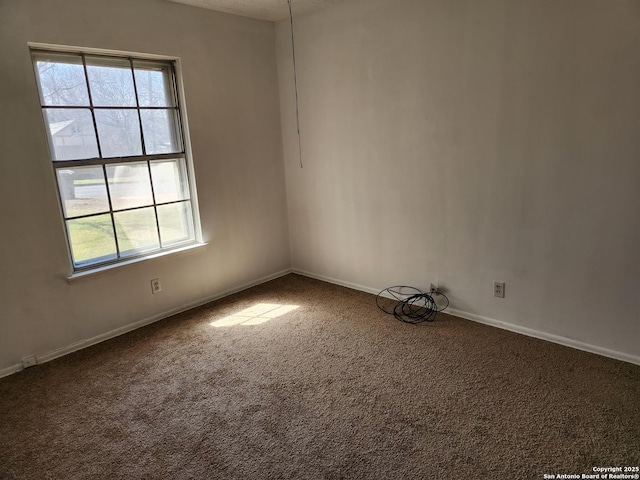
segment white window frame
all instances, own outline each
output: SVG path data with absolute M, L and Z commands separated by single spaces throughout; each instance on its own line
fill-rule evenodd
M 181 148 L 179 152 L 156 154 L 147 154 L 144 150 L 144 142 L 141 122 L 140 131 L 143 148 L 142 155 L 119 157 L 103 157 L 100 148 L 100 141 L 95 120 L 94 107 L 90 94 L 90 107 L 82 106 L 90 109 L 93 120 L 98 150 L 98 158 L 66 160 L 56 160 L 49 128 L 44 115 L 44 109 L 53 107 L 40 103 L 43 114 L 43 123 L 48 141 L 52 168 L 58 193 L 60 212 L 68 248 L 69 261 L 73 272 L 69 279 L 169 254 L 187 250 L 205 245 L 202 236 L 193 163 L 185 105 L 184 90 L 182 80 L 180 59 L 177 57 L 100 49 L 47 44 L 28 42 L 38 89 L 38 99 L 41 100 L 40 87 L 40 80 L 36 67 L 36 57 L 38 53 L 61 54 L 73 54 L 81 57 L 85 76 L 87 75 L 85 56 L 128 59 L 133 71 L 133 61 L 161 62 L 169 66 L 172 93 L 174 97 L 176 117 L 176 131 Z M 107 185 L 106 169 L 107 165 L 135 162 L 146 162 L 149 167 L 149 179 L 153 188 L 153 177 L 150 171 L 152 160 L 184 158 L 189 194 L 189 202 L 191 209 L 194 238 L 189 241 L 163 247 L 158 222 L 157 206 L 164 204 L 157 201 L 154 194 L 152 204 L 144 208 L 153 207 L 155 214 L 158 233 L 159 248 L 134 255 L 122 256 L 119 248 L 114 217 L 114 210 Z M 77 265 L 73 256 L 70 233 L 67 227 L 67 219 L 63 204 L 62 187 L 59 183 L 57 172 L 66 168 L 83 166 L 102 166 L 105 173 L 105 182 L 109 203 L 109 211 L 104 213 L 110 215 L 113 229 L 117 258 L 83 265 Z M 140 106 L 136 87 L 136 110 L 140 120 L 140 110 L 145 108 Z M 86 89 L 90 89 L 88 81 Z M 135 89 L 135 75 L 133 77 Z

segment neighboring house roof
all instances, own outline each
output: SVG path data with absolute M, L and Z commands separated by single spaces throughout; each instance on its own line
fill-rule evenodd
M 59 133 L 75 121 L 76 120 L 69 120 L 67 121 L 57 122 L 49 124 L 50 131 L 52 136 L 54 136 Z

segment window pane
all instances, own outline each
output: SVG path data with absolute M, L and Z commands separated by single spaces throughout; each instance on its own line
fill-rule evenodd
M 119 210 L 149 205 L 153 205 L 153 200 L 148 167 L 147 162 L 133 162 L 122 164 L 114 164 L 106 166 L 108 180 L 109 190 L 111 196 L 112 206 L 113 210 Z
M 67 221 L 67 227 L 69 234 L 74 266 L 79 267 L 96 263 L 112 260 L 117 258 L 116 247 L 110 214 Z
M 187 242 L 195 239 L 192 215 L 190 201 L 166 205 L 162 205 L 157 207 L 161 238 L 163 247 L 169 246 L 172 244 Z
M 34 55 L 42 105 L 85 106 L 89 106 L 89 99 L 81 56 L 68 54 L 36 53 Z
M 151 161 L 151 171 L 156 203 L 161 203 L 187 199 L 189 198 L 189 188 L 184 159 L 179 159 Z
M 99 157 L 92 117 L 89 109 L 66 109 L 46 108 L 42 110 L 49 129 L 51 152 L 54 160 L 69 160 L 95 158 Z
M 181 147 L 177 130 L 176 114 L 174 110 L 148 110 L 142 109 L 140 111 L 145 142 L 145 147 L 147 154 L 170 153 L 181 152 Z
M 83 270 L 121 261 L 136 256 L 145 257 L 162 250 L 194 242 L 196 236 L 192 202 L 176 84 L 174 62 L 160 59 L 131 59 L 127 53 L 117 56 L 107 53 L 56 52 L 36 49 L 31 52 L 64 218 L 74 269 Z
M 154 208 L 143 208 L 114 214 L 119 248 L 121 256 L 124 257 L 138 254 L 159 248 L 158 233 L 156 223 Z
M 57 170 L 58 184 L 62 201 L 64 212 L 66 218 L 94 214 L 109 211 L 109 206 L 105 181 L 102 166 L 92 167 L 77 167 Z
M 87 70 L 92 100 L 94 106 L 110 106 L 114 107 L 125 106 L 136 106 L 135 92 L 131 67 L 128 59 L 112 58 L 86 57 Z
M 134 67 L 136 86 L 138 94 L 139 105 L 142 107 L 147 106 L 174 106 L 174 99 L 173 90 L 170 86 L 169 80 L 170 76 L 170 66 L 166 64 L 153 62 L 134 60 Z
M 141 155 L 142 151 L 140 133 L 138 114 L 136 110 L 106 109 L 94 110 L 102 154 L 103 158 L 114 157 L 123 157 L 128 156 Z

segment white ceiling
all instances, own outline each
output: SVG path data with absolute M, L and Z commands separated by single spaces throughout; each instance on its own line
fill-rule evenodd
M 278 21 L 289 17 L 289 13 L 288 3 L 287 0 L 168 0 L 173 2 L 180 3 L 258 19 L 273 21 Z M 348 0 L 292 0 L 292 10 L 294 16 L 311 12 L 328 6 L 347 1 Z

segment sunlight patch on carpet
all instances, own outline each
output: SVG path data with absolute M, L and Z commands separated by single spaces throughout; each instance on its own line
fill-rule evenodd
M 239 325 L 259 325 L 297 309 L 299 305 L 287 305 L 263 303 L 258 304 L 232 315 L 213 322 L 210 325 L 217 328 L 234 326 Z

